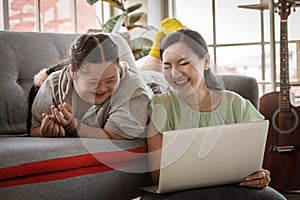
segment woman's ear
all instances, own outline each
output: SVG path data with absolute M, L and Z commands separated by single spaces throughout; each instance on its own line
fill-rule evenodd
M 75 77 L 75 73 L 76 73 L 72 65 L 69 65 L 69 71 L 72 79 L 76 78 Z
M 208 53 L 206 54 L 204 60 L 205 58 L 205 62 L 204 69 L 207 70 L 208 70 L 210 66 L 210 54 Z

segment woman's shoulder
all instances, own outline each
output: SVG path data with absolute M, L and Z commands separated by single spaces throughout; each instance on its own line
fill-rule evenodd
M 231 108 L 232 107 L 240 108 L 240 109 L 249 107 L 250 103 L 252 108 L 253 106 L 251 102 L 251 101 L 245 98 L 239 94 L 233 91 L 223 90 L 223 94 L 224 96 L 223 101 L 226 102 L 227 107 L 229 104 Z
M 222 95 L 223 95 L 225 96 L 227 100 L 232 100 L 245 101 L 246 99 L 239 94 L 233 91 L 227 90 L 222 90 Z
M 172 91 L 168 91 L 162 94 L 160 94 L 154 95 L 154 96 L 151 101 L 153 105 L 154 104 L 164 104 L 171 105 L 172 102 L 177 101 L 178 101 L 179 97 L 177 93 L 176 92 L 171 90 Z

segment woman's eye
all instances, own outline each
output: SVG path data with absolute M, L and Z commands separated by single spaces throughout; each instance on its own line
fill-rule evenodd
M 183 66 L 189 64 L 189 62 L 183 62 L 185 63 L 181 63 L 179 64 Z
M 169 65 L 163 65 L 163 69 L 166 70 L 171 69 L 171 66 Z

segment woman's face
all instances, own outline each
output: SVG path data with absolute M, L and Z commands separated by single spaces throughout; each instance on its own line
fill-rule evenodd
M 204 72 L 205 66 L 208 66 L 208 61 L 206 61 L 210 59 L 201 58 L 193 52 L 191 48 L 189 48 L 186 44 L 182 42 L 178 42 L 168 47 L 164 52 L 162 56 L 163 70 L 164 76 L 171 86 L 184 96 L 188 96 L 197 93 L 201 88 L 205 86 L 204 76 Z M 208 54 L 205 56 L 209 58 Z
M 82 67 L 73 78 L 74 82 L 74 86 L 77 93 L 82 99 L 88 103 L 97 105 L 101 104 L 108 98 L 112 95 L 114 91 L 118 88 L 120 80 L 119 69 L 115 62 L 107 62 L 103 63 L 85 63 Z

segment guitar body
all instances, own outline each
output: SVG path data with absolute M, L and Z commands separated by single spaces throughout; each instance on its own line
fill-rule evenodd
M 300 107 L 293 107 L 291 104 L 291 111 L 279 111 L 280 104 L 279 97 L 279 92 L 274 92 L 263 95 L 260 99 L 260 111 L 270 122 L 269 130 L 268 134 L 263 164 L 263 169 L 268 169 L 271 173 L 271 179 L 270 186 L 278 190 L 285 191 L 296 190 L 300 190 L 300 150 L 298 149 L 291 150 L 290 147 L 293 146 L 295 147 L 300 145 L 300 128 L 298 116 L 300 116 Z M 274 147 L 282 147 L 281 152 L 275 151 Z

